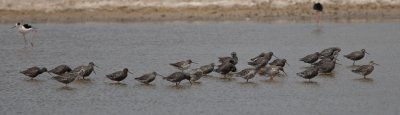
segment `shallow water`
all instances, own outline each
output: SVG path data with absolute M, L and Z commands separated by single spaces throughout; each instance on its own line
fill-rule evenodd
M 400 24 L 396 22 L 368 23 L 325 23 L 320 26 L 309 23 L 283 24 L 274 24 L 250 22 L 197 22 L 191 23 L 175 22 L 173 23 L 90 23 L 68 24 L 34 24 L 39 30 L 34 48 L 23 49 L 23 41 L 15 30 L 7 29 L 14 24 L 1 24 L 0 29 L 0 55 L 1 59 L 0 74 L 0 111 L 2 115 L 27 114 L 33 115 L 50 114 L 81 114 L 98 115 L 121 114 L 172 114 L 179 115 L 196 114 L 239 115 L 248 114 L 259 115 L 263 114 L 300 115 L 320 114 L 329 115 L 345 114 L 360 115 L 376 115 L 380 114 L 393 115 L 400 113 L 400 103 L 398 99 L 400 95 L 400 78 L 397 73 L 400 63 L 397 59 L 400 55 L 399 49 L 400 39 Z M 165 76 L 177 70 L 167 64 L 189 58 L 199 63 L 191 68 L 215 62 L 218 56 L 228 56 L 232 51 L 236 51 L 239 58 L 238 68 L 245 68 L 247 60 L 265 51 L 273 51 L 277 57 L 287 58 L 289 66 L 285 68 L 289 76 L 277 78 L 272 82 L 264 81 L 268 78 L 258 76 L 246 84 L 243 79 L 239 78 L 228 80 L 218 78 L 219 74 L 213 73 L 213 77 L 199 79 L 201 83 L 190 86 L 187 81 L 182 81 L 182 87 L 178 89 L 172 86 L 175 84 L 163 80 L 159 77 L 149 86 L 136 82 L 133 78 L 154 70 Z M 358 80 L 361 76 L 350 72 L 352 61 L 340 57 L 338 62 L 344 65 L 336 67 L 333 76 L 319 76 L 313 79 L 316 83 L 304 83 L 304 79 L 298 77 L 294 74 L 303 70 L 308 65 L 297 60 L 306 55 L 331 46 L 337 46 L 342 48 L 340 55 L 365 48 L 370 54 L 356 64 L 367 64 L 371 59 L 380 64 L 370 76 L 370 80 Z M 67 64 L 73 67 L 85 64 L 91 61 L 101 67 L 96 69 L 97 75 L 92 74 L 89 80 L 74 81 L 69 88 L 63 88 L 63 84 L 50 79 L 50 75 L 44 74 L 32 80 L 17 72 L 32 66 L 45 66 L 50 69 L 60 64 Z M 126 66 L 134 73 L 119 85 L 105 78 L 105 74 L 120 70 Z

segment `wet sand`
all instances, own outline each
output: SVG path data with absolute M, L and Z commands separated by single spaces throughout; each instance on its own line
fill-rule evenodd
M 67 115 L 74 114 L 97 115 L 122 114 L 152 114 L 156 115 L 167 114 L 181 115 L 196 114 L 238 115 L 249 114 L 259 115 L 263 114 L 286 115 L 290 114 L 303 115 L 317 114 L 332 115 L 342 114 L 363 115 L 392 115 L 399 114 L 400 101 L 397 100 L 400 95 L 398 69 L 400 61 L 396 61 L 400 55 L 399 51 L 400 37 L 400 23 L 391 21 L 375 23 L 340 23 L 324 22 L 321 26 L 317 26 L 313 23 L 289 23 L 284 24 L 251 22 L 196 22 L 190 23 L 184 22 L 162 23 L 78 23 L 70 24 L 38 23 L 34 25 L 39 28 L 34 48 L 23 49 L 23 41 L 17 32 L 8 28 L 13 23 L 0 25 L 0 33 L 2 40 L 0 44 L 0 111 L 2 115 L 39 115 L 48 114 Z M 246 68 L 246 61 L 264 51 L 273 51 L 277 57 L 287 58 L 289 66 L 285 68 L 288 76 L 275 78 L 274 82 L 264 81 L 268 78 L 257 76 L 246 84 L 242 78 L 227 80 L 218 78 L 220 74 L 212 73 L 212 77 L 199 79 L 201 83 L 190 86 L 187 81 L 182 81 L 182 88 L 178 89 L 174 88 L 172 83 L 163 80 L 159 77 L 150 85 L 142 85 L 132 78 L 151 71 L 156 71 L 163 75 L 167 75 L 177 70 L 167 64 L 189 58 L 199 63 L 195 67 L 217 61 L 217 56 L 228 56 L 232 51 L 236 51 L 239 58 L 238 69 Z M 305 80 L 295 75 L 309 65 L 297 60 L 304 56 L 330 46 L 337 46 L 342 48 L 340 55 L 365 48 L 370 54 L 356 64 L 365 64 L 372 60 L 380 64 L 367 80 L 360 80 L 361 76 L 351 72 L 349 66 L 352 62 L 340 56 L 339 61 L 343 65 L 336 68 L 332 76 L 321 75 L 312 80 L 316 83 L 304 83 Z M 82 80 L 71 83 L 69 88 L 62 88 L 63 84 L 54 81 L 46 74 L 40 75 L 33 81 L 17 72 L 31 66 L 44 66 L 52 68 L 60 64 L 67 64 L 73 67 L 90 62 L 94 62 L 102 68 L 96 69 L 97 75 L 92 74 L 89 80 Z M 104 76 L 125 67 L 129 68 L 134 73 L 120 84 L 115 84 Z
M 206 6 L 171 7 L 131 7 L 123 6 L 119 7 L 107 6 L 94 9 L 58 10 L 51 11 L 41 10 L 0 10 L 0 23 L 7 23 L 19 21 L 22 22 L 36 23 L 45 22 L 94 22 L 92 21 L 101 22 L 143 22 L 166 21 L 241 21 L 245 20 L 260 21 L 280 20 L 284 19 L 289 20 L 308 20 L 312 19 L 315 12 L 312 9 L 312 4 L 307 4 L 301 3 L 285 7 L 274 7 L 269 3 L 261 3 L 254 6 L 237 5 L 235 6 L 218 6 L 214 5 Z M 368 3 L 370 4 L 346 5 L 334 5 L 330 4 L 324 5 L 324 12 L 322 17 L 326 20 L 349 19 L 400 19 L 400 5 L 394 5 L 376 4 Z

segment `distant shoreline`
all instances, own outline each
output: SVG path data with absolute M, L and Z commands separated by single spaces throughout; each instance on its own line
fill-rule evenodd
M 219 6 L 184 7 L 171 8 L 167 7 L 110 7 L 91 9 L 63 10 L 50 12 L 37 10 L 33 11 L 0 10 L 0 23 L 13 23 L 17 21 L 22 22 L 36 23 L 57 22 L 61 23 L 86 22 L 142 22 L 165 21 L 247 21 L 270 21 L 282 19 L 289 20 L 303 20 L 308 21 L 313 20 L 314 11 L 312 9 L 310 4 L 298 4 L 281 8 L 272 7 L 267 4 L 259 4 L 261 5 L 249 6 L 239 6 L 241 5 L 227 7 Z M 362 5 L 324 5 L 325 9 L 323 15 L 323 19 L 332 21 L 339 20 L 364 19 L 378 20 L 381 19 L 400 19 L 400 5 L 386 5 L 364 4 Z

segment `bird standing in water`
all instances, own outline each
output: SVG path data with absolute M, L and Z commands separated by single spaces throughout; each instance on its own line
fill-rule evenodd
M 189 73 L 179 72 L 175 72 L 170 75 L 166 77 L 164 77 L 162 78 L 168 81 L 176 83 L 176 87 L 178 87 L 181 81 L 185 79 L 189 81 L 190 84 L 192 84 L 191 80 L 190 82 L 191 78 L 191 77 Z
M 365 55 L 366 54 L 370 54 L 364 49 L 360 50 L 362 51 L 356 51 L 349 53 L 351 54 L 344 55 L 344 57 L 349 58 L 347 59 L 353 60 L 353 66 L 354 66 L 356 61 L 361 60 Z
M 116 81 L 118 82 L 116 83 L 121 83 L 119 82 L 123 80 L 128 76 L 127 74 L 129 73 L 134 74 L 132 73 L 126 68 L 125 67 L 122 71 L 118 71 L 108 75 L 105 76 L 111 80 Z
M 96 73 L 94 70 L 95 65 L 97 67 L 99 66 L 97 66 L 92 62 L 90 62 L 87 66 L 83 65 L 77 67 L 72 70 L 72 72 L 80 72 L 82 69 L 83 71 L 81 75 L 82 79 L 84 79 L 84 78 L 89 76 L 93 71 L 95 75 Z
M 158 75 L 164 77 L 156 72 L 150 72 L 152 73 L 148 73 L 134 79 L 142 83 L 147 84 L 148 84 L 156 79 L 157 74 Z
M 17 23 L 15 23 L 17 24 L 10 29 L 17 27 L 19 33 L 21 33 L 23 37 L 25 45 L 24 47 L 26 48 L 27 44 L 26 33 L 27 35 L 30 31 L 34 31 L 36 34 L 37 30 L 37 29 L 32 26 L 28 24 L 22 24 L 19 22 Z M 33 47 L 34 46 L 33 42 L 34 36 L 32 36 L 31 46 Z
M 32 79 L 45 72 L 47 72 L 47 69 L 46 68 L 32 67 L 30 68 L 29 68 L 25 70 L 20 72 L 21 73 L 31 78 Z
M 61 75 L 65 73 L 66 72 L 71 72 L 72 71 L 70 67 L 66 65 L 60 65 L 56 67 L 55 68 L 50 70 L 49 72 L 53 73 L 57 75 Z
M 311 79 L 318 75 L 319 68 L 317 67 L 313 67 L 311 68 L 310 68 L 302 72 L 296 73 L 297 76 L 298 74 L 298 76 L 303 78 L 308 79 L 308 82 L 311 82 Z
M 320 17 L 322 16 L 320 16 L 323 11 L 323 7 L 321 3 L 320 4 L 319 0 L 318 0 L 314 3 L 313 8 L 313 10 L 317 11 L 316 12 L 315 16 L 316 16 L 317 22 L 319 25 L 320 21 Z
M 192 63 L 198 64 L 196 63 L 189 59 L 190 60 L 181 61 L 174 63 L 170 63 L 170 65 L 182 71 L 183 73 L 183 71 L 188 69 L 188 67 L 189 69 Z
M 68 84 L 74 81 L 79 74 L 79 72 L 77 73 L 71 73 L 67 72 L 63 74 L 58 76 L 54 76 L 53 78 L 57 81 L 62 83 L 65 84 L 65 87 L 68 87 Z M 81 72 L 83 72 L 82 70 Z
M 352 72 L 362 75 L 363 75 L 364 79 L 366 79 L 366 76 L 370 74 L 374 70 L 374 66 L 372 65 L 380 65 L 373 62 L 375 61 L 370 61 L 369 65 L 363 65 L 352 70 Z

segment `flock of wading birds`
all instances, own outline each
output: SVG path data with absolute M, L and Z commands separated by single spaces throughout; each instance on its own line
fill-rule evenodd
M 277 76 L 287 75 L 284 70 L 284 65 L 289 65 L 285 59 L 278 58 L 271 52 L 264 52 L 253 58 L 248 63 L 249 67 L 237 72 L 237 68 L 235 66 L 239 61 L 235 52 L 231 52 L 231 56 L 223 57 L 218 57 L 219 65 L 213 63 L 199 67 L 199 68 L 188 70 L 193 62 L 191 59 L 174 63 L 170 63 L 171 66 L 179 70 L 179 71 L 173 73 L 166 77 L 161 75 L 156 72 L 147 73 L 134 79 L 144 84 L 149 84 L 156 79 L 156 76 L 160 76 L 165 80 L 176 83 L 177 88 L 182 80 L 188 80 L 190 83 L 198 81 L 201 77 L 206 76 L 212 72 L 216 72 L 222 75 L 221 78 L 229 79 L 233 76 L 244 78 L 248 82 L 258 74 L 261 76 L 268 76 L 270 81 Z M 316 52 L 308 55 L 299 60 L 312 65 L 305 70 L 296 74 L 301 77 L 309 80 L 304 82 L 313 82 L 310 80 L 320 74 L 329 74 L 335 69 L 337 58 L 341 49 L 337 47 L 333 47 L 324 49 L 320 52 Z M 95 74 L 94 67 L 98 67 L 92 62 L 87 65 L 82 65 L 72 69 L 66 65 L 60 65 L 48 71 L 46 68 L 32 67 L 20 72 L 32 79 L 45 72 L 49 73 L 56 81 L 63 83 L 67 87 L 69 83 L 73 82 L 76 79 L 84 79 L 89 76 L 93 71 Z M 363 50 L 351 52 L 350 54 L 344 55 L 344 57 L 354 61 L 352 72 L 362 75 L 364 79 L 374 70 L 374 65 L 379 65 L 371 61 L 368 65 L 355 66 L 355 62 L 362 59 L 367 53 L 365 49 L 361 49 Z M 125 67 L 122 71 L 118 71 L 104 76 L 108 79 L 119 82 L 125 79 L 129 73 L 133 74 Z M 272 57 L 277 58 L 269 63 Z M 58 76 L 53 76 L 52 74 L 56 74 Z

